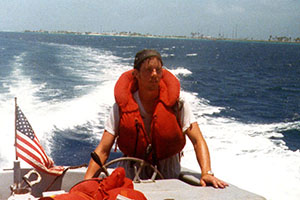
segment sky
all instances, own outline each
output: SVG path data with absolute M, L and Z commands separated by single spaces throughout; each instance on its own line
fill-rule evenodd
M 48 30 L 49 31 L 56 31 L 60 30 L 84 32 L 134 32 L 146 34 L 163 35 L 191 36 L 192 32 L 210 36 L 217 37 L 221 35 L 228 38 L 268 39 L 270 35 L 274 36 L 285 36 L 295 38 L 300 37 L 300 0 L 105 0 L 6 0 L 0 0 L 0 31 Z

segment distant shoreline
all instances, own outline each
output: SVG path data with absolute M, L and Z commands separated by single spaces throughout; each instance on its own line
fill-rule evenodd
M 291 38 L 285 37 L 275 37 L 273 39 L 271 35 L 269 39 L 270 40 L 246 39 L 248 38 L 241 39 L 243 38 L 228 38 L 220 37 L 218 38 L 210 36 L 203 36 L 205 35 L 197 36 L 173 36 L 168 35 L 164 36 L 160 35 L 145 34 L 132 32 L 115 32 L 105 33 L 85 32 L 63 31 L 54 31 L 40 30 L 36 31 L 30 30 L 25 30 L 24 33 L 31 33 L 52 34 L 61 34 L 78 35 L 99 36 L 107 36 L 128 37 L 139 37 L 150 38 L 181 39 L 192 39 L 201 40 L 222 41 L 235 41 L 240 42 L 238 41 L 245 42 L 260 42 L 281 43 L 287 43 L 300 44 L 300 37 L 294 39 L 294 41 L 293 42 Z

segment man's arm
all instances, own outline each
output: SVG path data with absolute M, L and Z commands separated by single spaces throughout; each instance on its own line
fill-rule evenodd
M 103 134 L 102 138 L 98 146 L 96 147 L 95 151 L 99 157 L 102 163 L 104 164 L 108 158 L 113 144 L 115 139 L 115 136 L 105 130 Z M 84 177 L 84 179 L 88 179 L 93 177 L 93 176 L 97 171 L 100 168 L 98 164 L 92 159 L 91 159 L 89 163 L 89 164 L 88 168 Z
M 224 188 L 229 185 L 228 184 L 221 180 L 208 173 L 211 169 L 211 165 L 209 152 L 205 139 L 204 139 L 197 122 L 195 122 L 191 124 L 191 125 L 185 132 L 188 136 L 192 143 L 193 144 L 197 160 L 200 166 L 202 174 L 200 182 L 201 186 L 205 186 L 209 184 L 213 185 L 213 187 L 218 188 Z

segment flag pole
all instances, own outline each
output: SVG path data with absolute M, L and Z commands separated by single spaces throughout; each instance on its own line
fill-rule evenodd
M 14 125 L 15 129 L 15 146 L 16 160 L 18 160 L 17 151 L 17 132 L 16 128 L 17 114 L 17 97 L 15 97 L 15 121 Z
M 17 116 L 17 97 L 15 97 L 15 125 L 14 123 L 15 127 L 15 146 L 16 160 L 14 162 L 14 169 L 13 167 L 14 173 L 14 184 L 16 188 L 20 188 L 21 180 L 22 180 L 21 177 L 21 172 L 20 161 L 18 160 L 17 151 L 17 132 L 16 128 Z

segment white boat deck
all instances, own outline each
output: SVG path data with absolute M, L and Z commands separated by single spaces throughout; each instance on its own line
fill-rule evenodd
M 252 200 L 264 200 L 264 198 L 255 194 L 242 190 L 235 186 L 231 185 L 224 189 L 216 189 L 212 187 L 206 187 L 192 186 L 180 180 L 176 179 L 168 179 L 164 180 L 158 180 L 153 183 L 143 183 L 135 184 L 135 189 L 143 192 L 147 199 L 152 200 L 186 200 L 190 199 L 195 200 Z
M 173 179 L 157 180 L 154 182 L 150 182 L 134 183 L 135 189 L 143 192 L 148 200 L 186 200 L 190 199 L 197 200 L 195 199 L 216 200 L 265 200 L 265 198 L 250 192 L 241 189 L 231 184 L 226 189 L 216 189 L 212 187 L 205 187 L 195 186 L 199 181 L 200 174 L 195 173 L 185 169 L 183 169 L 183 176 L 180 178 L 188 181 L 193 184 L 189 184 L 179 179 Z M 48 187 L 49 191 L 60 190 L 68 191 L 75 184 L 83 179 L 86 169 L 87 168 L 76 169 L 68 170 L 64 176 L 57 179 L 53 185 L 49 188 L 49 186 L 53 181 L 55 177 L 49 175 L 39 171 L 42 177 L 42 181 L 32 187 L 32 195 L 37 197 L 42 195 L 42 194 Z M 0 200 L 7 200 L 10 195 L 10 191 L 9 186 L 13 184 L 13 170 L 0 170 Z M 24 174 L 30 169 L 22 169 L 22 174 Z

